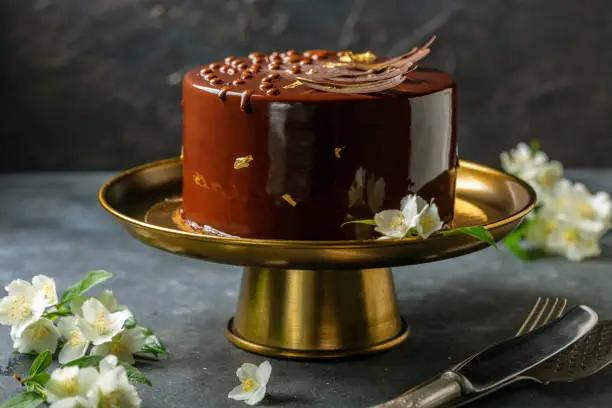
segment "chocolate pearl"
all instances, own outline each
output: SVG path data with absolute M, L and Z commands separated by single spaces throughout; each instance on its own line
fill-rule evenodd
M 224 61 L 226 65 L 227 64 L 231 64 L 231 63 L 234 59 L 234 57 L 233 56 L 230 56 L 226 57 Z
M 270 61 L 273 62 L 279 62 L 279 64 L 282 60 L 281 56 L 277 55 L 275 56 L 270 58 Z
M 213 70 L 209 68 L 206 68 L 202 70 L 201 73 L 203 75 L 209 74 L 213 72 Z
M 295 63 L 301 60 L 302 58 L 302 57 L 296 54 L 294 54 L 284 58 L 284 61 L 290 63 Z
M 234 59 L 236 60 L 231 61 L 230 65 L 234 68 L 236 68 L 238 64 L 242 63 L 243 62 L 238 59 Z
M 258 60 L 256 59 L 261 59 L 265 58 L 265 55 L 261 53 L 257 52 L 253 52 L 248 55 L 248 56 L 251 60 L 252 59 Z
M 259 63 L 260 64 L 265 62 L 265 58 L 262 57 L 262 58 L 253 59 L 252 62 L 257 63 Z
M 240 63 L 236 65 L 238 66 L 234 67 L 239 70 L 244 71 L 248 66 L 249 65 L 243 62 Z
M 222 80 L 218 78 L 214 78 L 209 81 L 209 83 L 212 85 L 217 85 L 223 83 L 223 80 Z
M 226 70 L 226 74 L 231 75 L 235 74 L 235 70 L 233 68 L 229 68 Z
M 249 79 L 253 77 L 252 73 L 251 73 L 248 71 L 243 71 L 241 74 L 241 78 L 244 79 Z
M 265 90 L 269 89 L 274 88 L 274 85 L 272 83 L 266 82 L 262 82 L 259 87 L 261 90 Z
M 218 63 L 210 63 L 208 67 L 213 70 L 216 70 L 220 68 L 222 66 Z
M 312 59 L 308 58 L 306 58 L 301 60 L 300 60 L 299 64 L 302 66 L 304 65 L 308 65 L 313 63 Z
M 268 67 L 269 70 L 278 70 L 280 68 L 280 64 L 279 63 L 275 63 L 273 64 L 269 64 Z
M 258 64 L 257 64 L 250 66 L 248 69 L 248 71 L 252 73 L 256 73 L 260 71 L 261 70 L 261 66 Z
M 287 69 L 290 72 L 294 74 L 296 74 L 300 72 L 300 66 L 298 65 L 294 65 Z
M 272 59 L 280 55 L 279 54 L 278 52 L 273 52 L 269 54 L 268 57 L 270 59 Z
M 237 79 L 233 81 L 232 84 L 238 86 L 236 85 L 241 85 L 245 84 L 245 81 L 242 79 Z
M 324 59 L 328 57 L 333 55 L 333 52 L 326 50 L 322 50 L 318 49 L 320 50 L 308 50 L 304 52 L 304 56 L 311 58 L 314 60 Z
M 228 65 L 224 65 L 219 68 L 219 69 L 220 72 L 225 73 L 229 68 L 230 70 L 230 66 Z
M 285 55 L 290 56 L 295 55 L 296 53 L 296 51 L 294 50 L 287 50 L 285 53 Z
M 217 77 L 214 73 L 211 73 L 204 75 L 204 79 L 207 80 L 211 80 L 217 78 Z
M 272 73 L 268 75 L 267 74 L 267 78 L 271 80 L 274 80 L 280 78 L 280 74 L 276 73 Z
M 266 95 L 272 96 L 270 95 L 275 95 L 279 94 L 279 93 L 278 89 L 274 88 L 273 88 L 266 90 Z
M 271 79 L 267 77 L 265 77 L 261 79 L 261 83 L 270 83 L 271 81 Z

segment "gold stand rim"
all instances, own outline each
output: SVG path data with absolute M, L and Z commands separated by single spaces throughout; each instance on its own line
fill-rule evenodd
M 300 360 L 346 359 L 381 353 L 393 349 L 405 341 L 409 336 L 411 332 L 411 328 L 407 323 L 403 317 L 401 317 L 402 329 L 400 333 L 396 336 L 383 342 L 365 347 L 352 349 L 322 350 L 299 350 L 268 346 L 251 341 L 236 333 L 233 326 L 234 317 L 229 319 L 225 330 L 225 334 L 232 344 L 239 348 L 248 352 L 269 357 Z

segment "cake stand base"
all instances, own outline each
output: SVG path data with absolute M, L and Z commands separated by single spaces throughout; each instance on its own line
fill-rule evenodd
M 243 274 L 236 315 L 228 324 L 226 334 L 232 343 L 247 351 L 273 357 L 312 359 L 339 358 L 379 352 L 396 346 L 408 338 L 408 327 L 399 315 L 392 276 L 390 268 L 354 270 L 307 270 L 246 267 Z

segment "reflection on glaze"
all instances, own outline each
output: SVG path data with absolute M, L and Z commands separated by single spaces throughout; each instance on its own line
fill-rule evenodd
M 367 175 L 367 181 L 366 178 L 367 171 L 361 166 L 356 170 L 354 179 L 348 190 L 348 205 L 349 209 L 358 206 L 366 206 L 369 208 L 373 215 L 380 211 L 382 208 L 385 197 L 385 180 L 381 177 L 377 178 L 372 174 Z

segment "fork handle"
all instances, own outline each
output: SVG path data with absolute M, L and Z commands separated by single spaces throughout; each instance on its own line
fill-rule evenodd
M 440 407 L 462 396 L 462 388 L 456 374 L 452 373 L 446 373 L 437 379 L 424 385 L 419 386 L 399 396 L 394 399 L 370 408 L 435 408 Z

